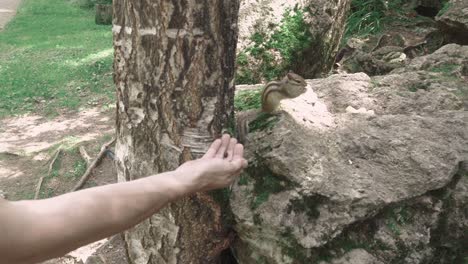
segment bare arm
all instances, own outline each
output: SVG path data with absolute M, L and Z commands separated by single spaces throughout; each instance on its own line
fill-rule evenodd
M 33 263 L 62 255 L 78 247 L 123 231 L 140 222 L 158 211 L 168 203 L 190 193 L 228 186 L 246 165 L 246 161 L 242 158 L 242 146 L 225 135 L 222 140 L 215 141 L 202 159 L 187 162 L 176 170 L 133 181 L 92 188 L 44 200 L 11 202 L 0 200 L 0 264 Z

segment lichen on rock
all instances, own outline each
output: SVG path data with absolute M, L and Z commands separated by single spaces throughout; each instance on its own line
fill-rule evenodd
M 249 168 L 232 190 L 230 201 L 236 223 L 235 228 L 239 237 L 234 246 L 239 263 L 424 263 L 433 258 L 445 264 L 462 258 L 468 231 L 465 165 L 468 160 L 468 113 L 466 109 L 468 96 L 463 66 L 468 57 L 468 46 L 448 45 L 432 54 L 412 60 L 409 64 L 384 76 L 370 77 L 362 73 L 333 75 L 324 79 L 308 80 L 309 90 L 300 97 L 282 102 L 282 113 L 274 125 L 251 133 L 245 153 L 253 167 Z M 457 65 L 446 70 L 445 65 Z

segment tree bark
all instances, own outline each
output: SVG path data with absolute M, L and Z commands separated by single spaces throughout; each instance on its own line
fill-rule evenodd
M 243 0 L 241 6 L 239 14 L 239 24 L 240 28 L 238 53 L 243 55 L 238 62 L 238 83 L 254 83 L 267 80 L 282 78 L 286 72 L 293 71 L 307 78 L 317 78 L 328 74 L 334 63 L 346 25 L 347 14 L 350 8 L 351 0 L 292 0 L 288 1 L 280 0 Z M 278 33 L 282 38 L 275 40 L 271 37 Z M 292 18 L 301 13 L 300 22 Z M 288 50 L 293 51 L 289 54 Z
M 117 92 L 117 132 L 116 161 L 119 181 L 127 181 L 177 168 L 182 162 L 195 158 L 204 153 L 207 147 L 226 125 L 233 112 L 235 47 L 237 40 L 237 16 L 239 5 L 238 1 L 195 1 L 183 0 L 151 1 L 147 0 L 135 1 L 114 1 L 114 14 L 113 29 L 115 54 L 114 67 Z M 127 249 L 132 263 L 216 263 L 221 249 L 226 246 L 227 233 L 222 226 L 219 207 L 207 194 L 197 194 L 172 204 L 125 234 Z
M 294 71 L 308 78 L 316 78 L 327 73 L 332 69 L 346 26 L 346 21 L 351 4 L 351 0 L 336 0 L 332 1 L 326 0 L 307 0 L 303 5 L 306 12 L 305 21 L 310 27 L 310 31 L 314 39 L 309 47 L 305 49 L 301 57 L 293 67 Z

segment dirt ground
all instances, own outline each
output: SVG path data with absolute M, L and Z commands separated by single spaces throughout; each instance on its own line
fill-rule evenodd
M 85 164 L 78 150 L 80 146 L 84 147 L 92 158 L 98 153 L 102 144 L 110 139 L 114 133 L 114 118 L 112 110 L 103 111 L 96 108 L 86 110 L 76 114 L 66 114 L 51 120 L 41 116 L 29 115 L 0 120 L 0 195 L 10 200 L 33 199 L 40 176 L 44 176 L 44 181 L 41 187 L 39 198 L 45 198 L 55 196 L 70 191 L 86 167 L 80 164 Z M 128 264 L 123 238 L 119 234 L 77 249 L 63 257 L 47 261 L 42 264 L 105 264 Z M 107 156 L 93 172 L 85 187 L 97 186 L 116 182 L 116 175 L 113 161 Z M 0 31 L 4 29 L 5 25 L 13 18 L 20 4 L 21 0 L 0 0 Z M 53 167 L 53 175 L 50 175 L 48 168 L 51 158 L 59 146 L 64 149 L 58 157 Z
M 45 176 L 40 189 L 39 198 L 47 198 L 69 192 L 78 181 L 86 168 L 86 162 L 80 153 L 78 148 L 83 147 L 92 159 L 98 154 L 102 145 L 114 136 L 114 109 L 104 111 L 94 108 L 71 114 L 65 114 L 53 119 L 32 115 L 8 118 L 0 120 L 0 194 L 4 194 L 8 200 L 33 199 L 40 177 Z M 48 264 L 100 263 L 128 264 L 123 241 L 120 234 L 81 248 L 69 253 L 65 257 L 44 262 Z M 116 173 L 111 154 L 105 156 L 100 165 L 94 169 L 92 176 L 84 187 L 103 185 L 116 182 Z M 49 164 L 60 147 L 61 150 L 54 163 L 50 168 Z
M 7 23 L 11 20 L 16 13 L 17 8 L 20 4 L 21 0 L 1 0 L 0 3 L 0 32 L 4 28 Z

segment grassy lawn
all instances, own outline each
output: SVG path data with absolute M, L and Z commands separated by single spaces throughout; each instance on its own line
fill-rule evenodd
M 32 112 L 47 115 L 53 115 L 68 110 L 77 110 L 81 107 L 104 105 L 113 102 L 114 92 L 112 77 L 112 65 L 113 55 L 111 26 L 102 26 L 94 24 L 94 10 L 83 9 L 65 0 L 23 0 L 22 5 L 18 11 L 17 15 L 0 34 L 0 117 L 22 114 Z

